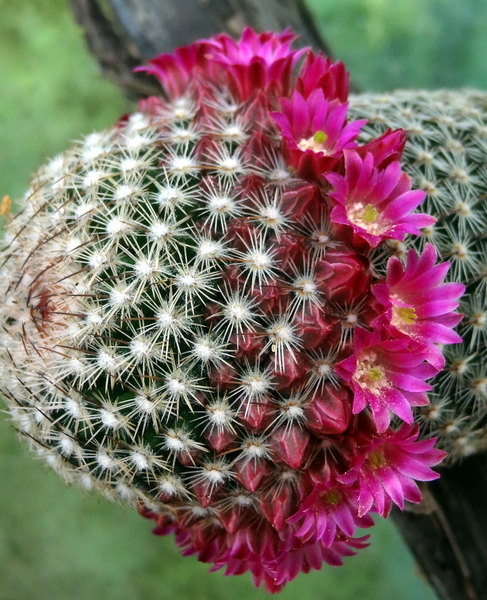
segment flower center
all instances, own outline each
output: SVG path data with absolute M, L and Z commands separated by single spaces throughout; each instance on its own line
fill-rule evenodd
M 388 380 L 385 371 L 379 367 L 376 362 L 377 356 L 373 353 L 357 362 L 354 378 L 362 389 L 367 389 L 375 393 L 379 392 L 381 389 L 391 386 Z
M 376 449 L 368 454 L 368 461 L 371 468 L 375 470 L 384 466 L 387 462 L 384 456 L 383 449 Z
M 388 226 L 384 227 L 384 223 L 381 223 L 381 219 L 379 217 L 379 211 L 370 203 L 365 205 L 361 202 L 356 202 L 347 208 L 347 215 L 350 221 L 373 235 L 380 235 Z
M 337 490 L 335 489 L 331 489 L 325 492 L 321 492 L 320 495 L 325 501 L 334 506 L 337 506 L 340 502 L 340 496 Z
M 299 149 L 303 151 L 307 150 L 311 150 L 314 152 L 326 152 L 325 144 L 328 139 L 328 135 L 323 131 L 319 130 L 311 137 L 307 139 L 304 138 L 297 144 Z
M 382 371 L 377 367 L 374 367 L 372 368 L 366 372 L 366 377 L 371 380 L 370 381 L 374 382 L 378 382 L 383 376 L 384 375 Z
M 418 317 L 413 307 L 393 307 L 393 316 L 392 323 L 400 329 L 400 325 L 404 324 L 411 325 L 415 323 Z
M 376 222 L 378 216 L 378 212 L 371 204 L 367 204 L 364 209 L 362 215 L 362 220 L 366 223 L 375 223 L 375 220 Z

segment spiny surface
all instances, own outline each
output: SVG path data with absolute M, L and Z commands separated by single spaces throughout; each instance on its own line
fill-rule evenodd
M 461 338 L 452 330 L 461 317 L 456 311 L 464 286 L 444 281 L 450 264 L 437 264 L 433 245 L 389 261 L 391 239 L 396 246 L 435 222 L 431 216 L 415 211 L 426 194 L 413 188 L 400 163 L 405 140 L 404 131 L 390 131 L 359 145 L 357 138 L 366 121 L 347 118 L 348 76 L 343 66 L 304 50 L 291 50 L 292 32 L 256 34 L 246 29 L 239 43 L 220 35 L 155 59 L 145 69 L 160 78 L 165 96 L 142 101 L 139 112 L 121 119 L 110 131 L 92 134 L 37 172 L 22 209 L 7 225 L 0 278 L 4 309 L 1 338 L 2 389 L 15 424 L 40 455 L 66 478 L 132 505 L 157 522 L 156 534 L 174 533 L 183 551 L 234 575 L 250 570 L 256 582 L 275 592 L 301 571 L 320 568 L 323 561 L 335 565 L 366 543 L 355 536 L 355 528 L 372 526 L 371 511 L 386 517 L 392 505 L 422 500 L 416 482 L 437 478 L 432 468 L 444 457 L 432 438 L 420 440 L 413 408 L 428 405 L 429 381 L 445 363 L 437 344 L 456 344 Z M 296 62 L 306 54 L 297 78 L 292 75 Z

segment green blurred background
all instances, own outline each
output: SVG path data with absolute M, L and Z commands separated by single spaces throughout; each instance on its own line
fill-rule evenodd
M 257 600 L 270 596 L 253 589 L 248 576 L 226 579 L 221 573 L 207 574 L 207 567 L 190 558 L 181 558 L 171 539 L 160 539 L 150 534 L 151 524 L 109 502 L 66 487 L 60 479 L 29 456 L 6 420 L 0 417 L 0 600 L 172 600 L 225 600 L 229 598 Z M 115 87 L 102 80 L 85 48 L 80 30 L 74 25 L 65 0 L 0 0 L 0 196 L 19 197 L 27 186 L 30 172 L 47 158 L 63 150 L 71 140 L 112 123 L 121 114 L 132 108 Z M 487 87 L 487 0 L 307 0 L 337 58 L 345 61 L 355 82 L 364 90 L 388 90 L 400 87 Z M 435 597 L 421 578 L 391 522 L 380 522 L 374 529 L 371 547 L 347 561 L 343 568 L 324 567 L 321 572 L 297 578 L 279 597 L 285 600 L 431 600 Z

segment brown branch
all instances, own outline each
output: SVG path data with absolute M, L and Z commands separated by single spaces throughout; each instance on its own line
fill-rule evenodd
M 160 86 L 151 78 L 141 73 L 135 74 L 132 69 L 144 62 L 144 58 L 134 45 L 129 43 L 115 32 L 114 25 L 101 8 L 97 0 L 71 0 L 71 8 L 77 22 L 83 29 L 88 47 L 97 60 L 100 69 L 104 77 L 110 80 L 120 87 L 127 96 L 131 98 L 151 95 L 160 93 Z
M 321 49 L 325 48 L 324 42 L 315 27 L 311 15 L 302 0 L 111 0 L 107 0 L 114 14 L 131 41 L 142 53 L 143 58 L 147 59 L 162 52 L 170 52 L 176 47 L 190 43 L 199 38 L 204 38 L 224 31 L 237 37 L 247 24 L 258 31 L 269 30 L 280 31 L 290 26 L 301 38 L 302 44 Z
M 463 462 L 441 470 L 441 479 L 424 486 L 424 492 L 426 511 L 393 511 L 394 519 L 401 533 L 413 552 L 422 571 L 442 600 L 487 600 L 487 454 L 481 454 L 467 458 Z
M 142 74 L 133 74 L 133 68 L 159 53 L 170 52 L 176 47 L 190 43 L 199 38 L 204 38 L 223 31 L 237 37 L 248 24 L 258 31 L 269 30 L 282 30 L 290 26 L 300 37 L 300 43 L 330 53 L 303 1 L 304 0 L 107 0 L 109 6 L 103 9 L 101 0 L 71 0 L 71 6 L 76 20 L 84 30 L 88 47 L 95 57 L 104 76 L 117 84 L 130 97 L 160 93 L 160 88 L 152 79 Z

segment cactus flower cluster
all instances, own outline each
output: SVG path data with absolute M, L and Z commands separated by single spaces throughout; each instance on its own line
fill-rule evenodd
M 0 294 L 2 301 L 0 344 L 1 388 L 17 428 L 45 460 L 65 478 L 133 506 L 156 523 L 155 534 L 173 533 L 185 555 L 194 555 L 231 575 L 251 571 L 255 583 L 275 593 L 300 572 L 336 564 L 368 543 L 355 530 L 373 525 L 371 513 L 387 516 L 392 506 L 422 500 L 416 481 L 431 481 L 439 475 L 431 469 L 445 457 L 433 438 L 419 439 L 418 407 L 427 407 L 431 381 L 445 365 L 441 347 L 462 341 L 453 329 L 462 317 L 456 312 L 464 285 L 445 281 L 450 263 L 438 263 L 434 245 L 391 257 L 391 246 L 434 226 L 435 218 L 417 211 L 426 193 L 413 187 L 401 164 L 407 135 L 399 128 L 360 140 L 366 121 L 349 119 L 348 75 L 343 65 L 306 49 L 294 50 L 292 32 L 258 34 L 247 28 L 238 42 L 222 34 L 151 60 L 143 69 L 161 81 L 161 96 L 142 100 L 138 110 L 104 132 L 91 134 L 37 172 L 19 213 L 8 222 L 1 255 Z
M 424 436 L 437 436 L 437 446 L 447 451 L 449 464 L 457 463 L 469 456 L 487 450 L 487 310 L 486 293 L 487 271 L 487 206 L 485 200 L 487 184 L 487 96 L 485 92 L 472 90 L 427 92 L 407 90 L 386 94 L 363 94 L 350 97 L 350 116 L 367 117 L 368 123 L 361 131 L 360 138 L 364 142 L 382 135 L 389 127 L 402 128 L 409 134 L 402 163 L 414 186 L 427 193 L 422 206 L 437 219 L 435 224 L 422 229 L 420 237 L 408 237 L 402 242 L 392 240 L 388 243 L 393 254 L 403 263 L 411 246 L 420 252 L 428 245 L 434 246 L 440 259 L 451 261 L 451 267 L 444 277 L 447 282 L 461 281 L 466 284 L 466 292 L 462 298 L 460 310 L 465 316 L 457 329 L 463 343 L 443 347 L 446 363 L 444 369 L 431 382 L 435 391 L 429 395 L 430 404 L 416 411 Z M 430 329 L 431 351 L 438 352 L 436 345 L 439 331 L 435 326 L 436 332 Z

